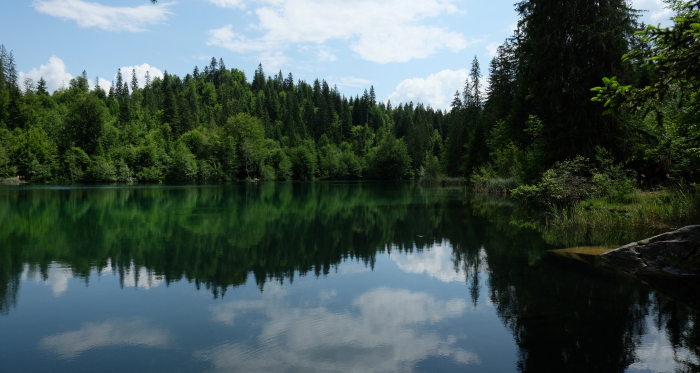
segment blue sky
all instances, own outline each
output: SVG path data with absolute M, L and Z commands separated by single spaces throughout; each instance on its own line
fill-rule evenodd
M 147 0 L 37 0 L 5 2 L 0 18 L 5 32 L 0 41 L 15 57 L 21 80 L 45 78 L 52 91 L 86 70 L 92 83 L 99 76 L 103 88 L 107 87 L 121 67 L 130 75 L 133 68 L 142 81 L 147 70 L 153 78 L 166 70 L 183 77 L 197 65 L 201 68 L 209 62 L 212 56 L 223 59 L 227 67 L 244 70 L 250 80 L 259 62 L 268 76 L 283 70 L 284 77 L 291 71 L 296 80 L 324 79 L 347 95 L 361 94 L 373 84 L 379 99 L 395 102 L 423 102 L 437 108 L 448 108 L 453 92 L 462 86 L 474 55 L 480 60 L 483 75 L 487 74 L 488 64 L 497 46 L 510 35 L 517 22 L 512 0 L 193 0 L 161 1 L 155 6 Z M 663 6 L 662 0 L 634 0 L 635 8 L 649 10 L 643 17 L 647 23 L 661 23 L 671 15 Z

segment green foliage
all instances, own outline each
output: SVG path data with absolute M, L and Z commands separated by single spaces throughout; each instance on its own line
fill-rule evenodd
M 178 142 L 174 147 L 170 154 L 171 162 L 168 178 L 176 181 L 193 181 L 197 178 L 199 169 L 196 158 L 183 142 Z
M 89 156 L 79 147 L 72 147 L 66 151 L 64 155 L 65 174 L 71 182 L 82 180 L 87 169 L 90 165 L 91 161 Z
M 26 176 L 29 180 L 38 181 L 45 181 L 50 180 L 59 167 L 58 158 L 58 153 L 56 145 L 52 142 L 44 131 L 31 129 L 26 132 L 22 132 L 15 138 L 12 150 L 13 163 L 17 166 L 18 172 Z
M 619 201 L 635 191 L 635 179 L 629 175 L 634 173 L 624 169 L 621 164 L 615 164 L 611 157 L 610 152 L 602 148 L 597 148 L 597 162 L 592 163 L 586 158 L 578 156 L 571 160 L 558 162 L 550 169 L 544 172 L 540 181 L 535 185 L 524 185 L 512 190 L 514 197 L 532 200 L 544 205 L 571 205 L 590 198 L 605 198 L 611 201 Z
M 293 170 L 292 172 L 293 165 L 290 159 L 286 154 L 282 152 L 281 155 L 276 174 L 276 178 L 279 180 L 283 180 L 288 181 L 292 179 L 293 175 Z
M 403 139 L 397 139 L 391 135 L 386 135 L 380 142 L 378 147 L 372 148 L 367 156 L 368 169 L 367 172 L 370 177 L 376 179 L 403 179 L 411 176 L 411 165 L 412 161 L 408 153 L 407 147 Z
M 67 109 L 68 113 L 65 120 L 65 125 L 66 137 L 78 147 L 84 150 L 89 154 L 94 153 L 98 142 L 103 133 L 103 128 L 107 110 L 103 102 L 94 96 L 82 93 L 78 93 L 74 97 Z
M 88 180 L 100 182 L 112 182 L 117 181 L 117 170 L 115 166 L 110 159 L 105 157 L 101 155 L 97 155 L 92 157 L 92 161 L 86 172 L 86 179 Z

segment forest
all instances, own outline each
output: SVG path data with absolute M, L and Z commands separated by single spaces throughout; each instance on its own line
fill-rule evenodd
M 212 58 L 210 64 L 182 77 L 168 73 L 142 82 L 119 71 L 108 93 L 84 73 L 53 93 L 47 91 L 45 80 L 19 82 L 14 53 L 0 47 L 0 178 L 20 175 L 30 182 L 191 182 L 248 180 L 325 180 L 462 178 L 483 192 L 503 192 L 547 203 L 564 203 L 602 196 L 623 196 L 636 189 L 694 183 L 700 165 L 699 86 L 700 1 L 665 0 L 675 13 L 669 28 L 640 24 L 640 13 L 623 0 L 553 2 L 530 0 L 514 4 L 520 19 L 517 30 L 500 47 L 484 73 L 476 56 L 471 63 L 471 72 L 462 92 L 456 92 L 450 110 L 441 110 L 419 103 L 378 102 L 373 86 L 361 96 L 347 97 L 323 80 L 295 81 L 292 73 L 267 75 L 260 64 L 250 80 L 242 70 L 226 68 L 223 59 Z M 482 87 L 484 74 L 488 84 Z

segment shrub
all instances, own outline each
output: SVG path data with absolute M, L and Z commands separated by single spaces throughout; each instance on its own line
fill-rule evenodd
M 261 174 L 260 179 L 264 181 L 271 181 L 275 180 L 275 170 L 272 166 L 268 165 L 264 165 L 261 170 Z
M 198 174 L 198 166 L 194 155 L 190 151 L 184 143 L 179 142 L 175 147 L 171 153 L 172 163 L 169 171 L 171 179 L 181 181 L 191 181 L 196 179 Z
M 99 155 L 94 157 L 86 173 L 87 175 L 87 179 L 94 181 L 108 181 L 112 182 L 117 180 L 117 172 L 116 168 L 113 163 L 109 159 Z
M 629 175 L 633 172 L 624 170 L 621 164 L 614 164 L 609 152 L 601 148 L 597 148 L 597 164 L 593 164 L 586 158 L 578 156 L 571 160 L 556 163 L 552 168 L 545 171 L 540 181 L 535 185 L 524 185 L 513 190 L 513 196 L 530 200 L 534 200 L 542 204 L 570 205 L 589 198 L 605 198 L 613 201 L 620 200 L 635 190 L 634 183 L 634 178 Z
M 83 179 L 85 172 L 90 165 L 91 161 L 88 155 L 79 147 L 70 147 L 64 155 L 65 172 L 68 179 L 73 182 Z

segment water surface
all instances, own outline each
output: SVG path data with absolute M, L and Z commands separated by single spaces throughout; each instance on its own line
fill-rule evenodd
M 637 372 L 696 371 L 698 360 L 697 312 L 656 292 L 643 283 L 583 254 L 577 260 L 548 251 L 563 248 L 545 243 L 537 231 L 511 224 L 511 206 L 474 201 L 460 188 L 423 188 L 407 183 L 264 183 L 196 186 L 7 187 L 0 189 L 0 368 L 4 372 L 82 371 L 347 372 L 463 371 L 478 372 Z

